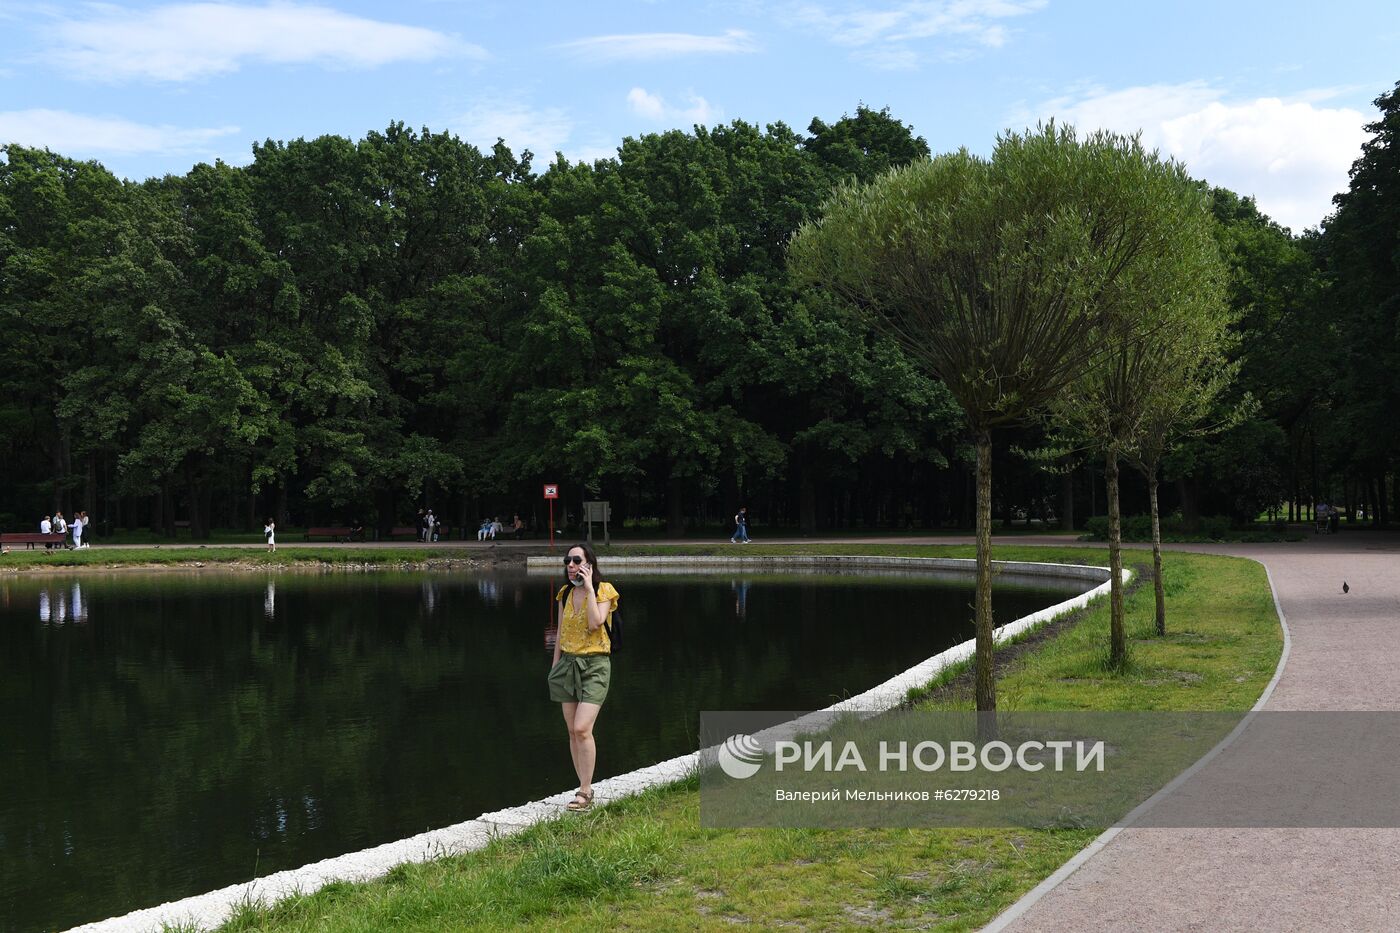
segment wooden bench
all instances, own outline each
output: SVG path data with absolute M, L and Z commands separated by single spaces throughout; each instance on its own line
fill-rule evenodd
M 348 526 L 326 526 L 322 527 L 309 527 L 304 533 L 304 540 L 309 540 L 314 537 L 323 537 L 345 542 L 349 542 L 356 539 L 363 540 L 363 531 L 354 529 Z
M 36 544 L 56 545 L 63 546 L 66 541 L 66 535 L 61 533 L 44 534 L 39 532 L 31 533 L 0 533 L 0 544 L 9 545 L 26 544 L 28 549 L 33 549 Z
M 419 530 L 412 526 L 397 526 L 390 529 L 388 536 L 389 538 L 406 537 L 417 539 L 419 536 Z

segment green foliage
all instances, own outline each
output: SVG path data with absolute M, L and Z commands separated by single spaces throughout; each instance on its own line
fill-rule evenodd
M 1169 542 L 1242 540 L 1243 532 L 1235 531 L 1230 516 L 1208 516 L 1200 518 L 1198 528 L 1187 529 L 1179 513 L 1161 519 L 1162 540 Z M 1122 520 L 1122 541 L 1150 542 L 1152 538 L 1151 515 L 1125 516 Z M 1109 541 L 1108 517 L 1096 515 L 1085 522 L 1085 539 L 1097 541 Z M 1260 539 L 1274 540 L 1277 536 L 1271 535 Z
M 540 479 L 564 482 L 569 498 L 601 494 L 631 512 L 712 519 L 754 494 L 760 519 L 818 526 L 963 519 L 972 454 L 956 431 L 969 405 L 992 423 L 1013 423 L 1088 368 L 1103 341 L 1081 339 L 1106 306 L 1164 292 L 1113 271 L 1133 237 L 1111 231 L 1153 199 L 1154 184 L 1126 185 L 1144 154 L 1104 136 L 1071 141 L 1061 128 L 1003 138 L 990 161 L 959 152 L 930 159 L 927 144 L 887 111 L 861 107 L 831 124 L 815 118 L 805 132 L 742 123 L 626 139 L 615 158 L 534 168 L 502 143 L 484 152 L 451 135 L 392 124 L 357 141 L 334 136 L 258 144 L 246 168 L 218 163 L 138 184 L 53 153 L 6 145 L 0 169 L 0 507 L 27 527 L 41 513 L 84 506 L 122 525 L 247 525 L 268 512 L 310 523 L 359 517 L 386 528 L 433 501 L 455 519 L 536 499 Z M 1375 133 L 1324 231 L 1296 239 L 1230 191 L 1207 189 L 1225 262 L 1233 343 L 1182 368 L 1194 410 L 1175 412 L 1177 450 L 1163 466 L 1205 510 L 1238 513 L 1341 492 L 1335 476 L 1374 499 L 1400 452 L 1391 414 L 1400 399 L 1394 252 L 1397 92 L 1380 97 Z M 832 256 L 845 301 L 792 288 L 786 263 L 791 235 L 839 209 L 854 223 L 903 225 L 903 239 L 851 239 Z M 899 264 L 913 255 L 945 264 L 909 264 L 906 278 L 872 291 L 867 262 Z M 903 291 L 919 314 L 897 329 L 873 324 Z M 1057 488 L 1034 477 L 1017 484 L 1017 506 Z M 1197 433 L 1245 421 L 1264 426 L 1208 438 Z
M 941 380 L 960 407 L 977 441 L 978 607 L 978 709 L 992 709 L 989 555 L 991 428 L 1016 423 L 1057 401 L 1057 418 L 1072 434 L 1117 455 L 1144 435 L 1148 411 L 1164 408 L 1166 375 L 1207 368 L 1218 353 L 1220 324 L 1219 263 L 1201 196 L 1179 166 L 1144 151 L 1139 141 L 1099 132 L 1080 140 L 1073 129 L 1048 125 L 1032 133 L 1002 135 L 989 161 L 961 151 L 891 170 L 868 184 L 847 182 L 825 203 L 821 217 L 802 226 L 791 246 L 791 267 L 800 281 L 838 296 L 893 339 L 924 375 Z M 1198 379 L 1171 392 L 1173 405 L 1201 393 Z M 1115 587 L 1115 653 L 1121 646 L 1121 604 Z M 1115 466 L 1109 495 L 1117 496 Z M 1196 358 L 1184 365 L 1188 345 Z

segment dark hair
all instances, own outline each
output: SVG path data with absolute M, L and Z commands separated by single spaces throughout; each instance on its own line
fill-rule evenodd
M 569 547 L 565 552 L 566 565 L 564 569 L 565 582 L 570 588 L 565 591 L 565 599 L 572 588 L 572 581 L 567 563 L 568 554 L 575 548 L 581 549 L 584 553 L 585 562 L 591 566 L 593 571 L 592 582 L 593 588 L 596 596 L 600 582 L 600 572 L 595 553 L 587 543 L 578 543 Z

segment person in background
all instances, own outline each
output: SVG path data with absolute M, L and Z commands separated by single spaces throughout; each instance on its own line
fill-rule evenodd
M 519 540 L 523 537 L 524 529 L 524 524 L 518 513 L 514 513 L 512 524 L 512 529 L 515 539 Z
M 80 511 L 75 514 L 72 529 L 73 546 L 74 550 L 83 548 L 82 539 L 84 527 L 83 513 Z
M 731 543 L 749 543 L 750 541 L 747 529 L 747 512 L 746 507 L 741 507 L 733 518 L 736 525 L 736 529 L 731 539 Z
M 62 513 L 57 511 L 54 516 L 52 531 L 56 534 L 60 534 L 66 537 L 68 532 L 68 525 Z
M 267 552 L 276 552 L 275 531 L 275 521 L 270 516 L 265 523 L 264 534 L 267 545 Z
M 46 515 L 41 521 L 39 527 L 42 534 L 48 535 L 53 533 L 53 524 L 50 516 Z M 53 546 L 51 542 L 45 542 L 45 550 L 51 550 Z

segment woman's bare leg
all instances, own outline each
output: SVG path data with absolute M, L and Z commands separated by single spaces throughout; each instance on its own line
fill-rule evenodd
M 596 757 L 596 747 L 593 735 L 593 727 L 601 708 L 598 704 L 582 703 L 576 704 L 576 710 L 570 725 L 571 748 L 577 748 L 577 753 L 574 761 L 576 772 L 579 778 L 581 791 L 591 792 L 591 783 Z
M 561 704 L 564 718 L 569 737 L 569 749 L 572 763 L 577 774 L 579 770 L 579 761 L 577 743 L 574 736 L 573 725 L 578 704 L 573 702 L 566 702 Z

